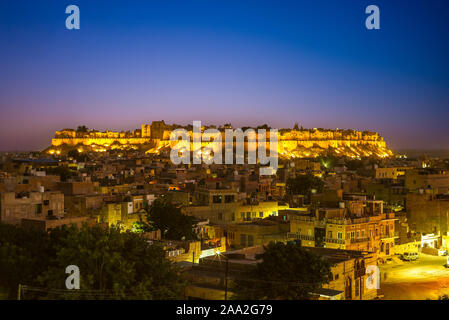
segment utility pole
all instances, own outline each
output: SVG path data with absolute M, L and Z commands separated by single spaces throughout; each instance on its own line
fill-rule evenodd
M 226 261 L 225 276 L 225 300 L 227 300 L 228 284 L 228 270 L 229 258 L 226 257 Z

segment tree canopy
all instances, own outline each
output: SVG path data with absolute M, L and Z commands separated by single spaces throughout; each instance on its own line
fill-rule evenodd
M 324 284 L 329 282 L 331 275 L 331 264 L 317 255 L 295 243 L 290 243 L 286 244 L 279 242 L 277 243 L 271 243 L 265 247 L 265 252 L 258 257 L 263 260 L 253 270 L 249 271 L 234 281 L 233 291 L 235 299 L 259 300 L 264 299 L 273 299 L 296 300 L 310 299 L 312 293 Z
M 319 193 L 323 191 L 324 185 L 323 180 L 310 174 L 306 175 L 299 175 L 294 178 L 287 179 L 286 185 L 287 189 L 287 193 L 291 195 L 295 195 L 299 194 L 302 195 L 310 196 L 312 189 L 315 189 Z
M 77 149 L 73 149 L 69 151 L 68 151 L 67 155 L 70 157 L 71 157 L 77 161 L 78 162 L 84 162 L 88 160 L 88 158 L 87 154 L 83 153 L 82 155 Z
M 77 130 L 75 131 L 82 133 L 87 133 L 89 130 L 87 126 L 83 125 L 82 126 L 78 126 Z
M 197 239 L 194 229 L 195 224 L 193 216 L 186 215 L 181 212 L 181 209 L 170 202 L 162 198 L 154 200 L 147 210 L 146 221 L 142 220 L 142 223 L 146 223 L 148 229 L 157 229 L 161 230 L 161 235 L 164 239 L 177 240 L 193 240 Z
M 121 232 L 116 228 L 109 229 L 98 226 L 90 227 L 84 226 L 80 229 L 73 227 L 56 228 L 47 233 L 24 229 L 9 225 L 0 224 L 0 286 L 10 298 L 16 298 L 18 284 L 39 288 L 39 293 L 31 290 L 24 293 L 24 299 L 44 298 L 49 299 L 179 299 L 183 297 L 183 282 L 175 266 L 165 258 L 165 252 L 161 246 L 149 243 L 138 234 Z M 65 272 L 68 265 L 77 265 L 80 270 L 80 290 L 67 291 L 64 282 L 68 276 Z

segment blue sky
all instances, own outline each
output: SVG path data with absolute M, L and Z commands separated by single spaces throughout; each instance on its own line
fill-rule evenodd
M 48 1 L 2 0 L 0 7 L 0 150 L 21 150 L 46 148 L 55 130 L 83 124 L 96 129 L 131 130 L 145 123 L 162 119 L 170 123 L 192 123 L 193 119 L 216 125 L 230 122 L 235 126 L 257 125 L 265 123 L 278 128 L 291 127 L 297 122 L 304 127 L 346 128 L 379 131 L 393 148 L 449 148 L 449 2 L 432 0 L 386 1 L 379 0 L 253 1 L 218 0 L 102 1 Z M 81 15 L 81 30 L 65 29 L 65 7 L 71 4 L 79 5 Z M 380 8 L 381 30 L 365 29 L 365 7 L 374 3 Z

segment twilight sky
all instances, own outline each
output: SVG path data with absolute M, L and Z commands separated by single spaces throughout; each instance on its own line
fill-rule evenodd
M 304 127 L 345 128 L 378 131 L 392 148 L 449 148 L 449 0 L 316 0 L 312 1 L 214 0 L 80 1 L 0 0 L 0 151 L 42 149 L 48 146 L 55 130 L 82 125 L 102 130 L 132 130 L 154 120 L 186 124 L 196 120 L 211 124 L 231 123 L 235 126 L 256 125 L 266 123 L 277 128 L 293 127 L 295 121 Z M 381 30 L 366 30 L 365 25 L 365 9 L 370 3 L 380 6 Z M 68 4 L 78 4 L 81 15 L 81 30 L 67 30 L 65 9 Z

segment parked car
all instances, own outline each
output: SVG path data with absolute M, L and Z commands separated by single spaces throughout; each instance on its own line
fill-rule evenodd
M 418 259 L 418 253 L 416 252 L 407 252 L 403 253 L 401 257 L 403 259 L 401 260 L 408 261 L 414 261 Z

